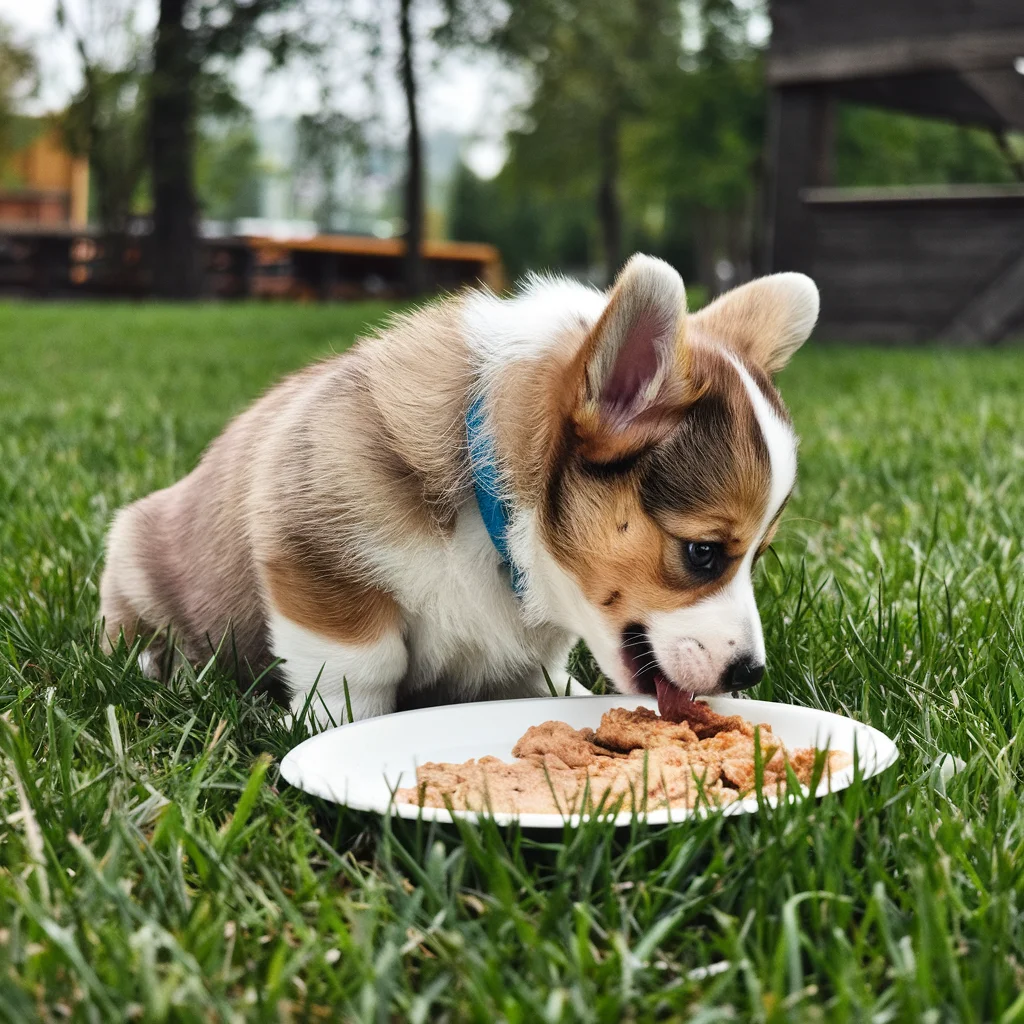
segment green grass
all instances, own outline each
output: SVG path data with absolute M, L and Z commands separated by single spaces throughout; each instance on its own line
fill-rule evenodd
M 770 671 L 755 696 L 837 710 L 886 730 L 903 750 L 895 770 L 829 798 L 752 815 L 616 833 L 596 823 L 553 839 L 490 827 L 457 829 L 387 823 L 322 804 L 278 783 L 278 761 L 294 740 L 267 704 L 241 698 L 216 674 L 172 690 L 144 681 L 129 657 L 102 658 L 93 627 L 102 536 L 113 508 L 185 473 L 223 422 L 282 372 L 345 344 L 380 307 L 243 307 L 191 308 L 5 305 L 0 313 L 0 1019 L 487 1021 L 759 1020 L 1024 1022 L 1024 812 L 1021 800 L 1024 630 L 1021 533 L 1024 528 L 1024 362 L 1018 352 L 944 353 L 808 348 L 781 380 L 803 438 L 801 483 L 759 583 Z M 965 760 L 966 769 L 945 782 L 933 766 L 947 752 Z M 710 963 L 729 965 L 711 978 L 690 973 Z

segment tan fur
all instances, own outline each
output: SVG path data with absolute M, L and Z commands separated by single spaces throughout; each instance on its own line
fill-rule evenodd
M 388 631 L 401 628 L 401 617 L 399 607 L 391 596 L 356 576 L 311 565 L 305 565 L 297 559 L 281 558 L 263 564 L 263 573 L 269 597 L 274 607 L 291 621 L 329 639 L 348 644 L 369 644 L 381 639 Z
M 114 641 L 122 630 L 128 639 L 173 628 L 173 641 L 187 659 L 199 665 L 220 649 L 226 662 L 238 655 L 240 673 L 256 677 L 270 662 L 257 572 L 248 540 L 246 498 L 252 483 L 254 441 L 277 417 L 289 398 L 320 370 L 315 367 L 285 382 L 236 420 L 216 439 L 192 474 L 168 488 L 149 495 L 119 512 L 108 539 L 106 565 L 101 584 L 101 611 L 108 641 Z
M 591 603 L 604 605 L 620 626 L 644 619 L 651 611 L 665 611 L 693 604 L 729 583 L 745 551 L 756 542 L 768 499 L 770 469 L 766 455 L 758 446 L 759 430 L 741 380 L 729 361 L 716 349 L 695 346 L 690 357 L 693 391 L 703 399 L 720 400 L 729 410 L 737 427 L 719 438 L 723 450 L 706 452 L 708 460 L 731 458 L 733 465 L 722 488 L 700 485 L 695 511 L 681 514 L 673 510 L 652 510 L 642 496 L 644 460 L 633 470 L 606 479 L 589 471 L 576 452 L 568 462 L 558 514 L 545 516 L 545 539 L 557 559 L 576 579 Z M 732 562 L 728 570 L 711 585 L 693 580 L 683 564 L 683 543 L 709 539 L 723 543 Z M 658 473 L 688 475 L 688 466 L 666 465 Z
M 613 370 L 604 346 L 619 351 L 626 326 L 645 313 L 640 306 L 658 295 L 656 284 L 642 278 L 649 268 L 642 265 L 620 275 L 603 318 L 590 330 L 569 330 L 545 356 L 510 368 L 492 394 L 492 416 L 503 463 L 509 467 L 513 491 L 541 509 L 545 541 L 557 560 L 575 578 L 590 601 L 606 608 L 620 625 L 643 619 L 649 612 L 686 606 L 727 585 L 746 550 L 756 542 L 768 499 L 770 468 L 754 414 L 740 377 L 722 351 L 743 349 L 745 320 L 728 318 L 740 308 L 722 300 L 714 316 L 687 316 L 681 305 L 670 329 L 672 341 L 671 382 L 661 384 L 648 395 L 657 413 L 657 428 L 648 434 L 629 423 L 603 421 L 595 390 Z M 713 401 L 721 404 L 731 415 L 735 429 L 711 433 L 700 460 L 713 465 L 729 460 L 731 469 L 720 489 L 695 480 L 695 510 L 651 512 L 641 496 L 644 454 L 677 429 L 687 412 Z M 681 560 L 684 541 L 713 540 L 723 543 L 733 563 L 710 587 L 688 577 Z M 638 467 L 605 479 L 589 466 L 639 454 Z M 787 417 L 778 393 L 758 364 L 746 364 L 772 406 Z M 681 460 L 658 467 L 660 476 L 685 484 L 693 470 Z M 733 293 L 746 311 L 744 287 Z M 640 276 L 640 298 L 634 293 Z
M 781 273 L 760 278 L 727 292 L 691 318 L 692 325 L 698 335 L 729 346 L 749 364 L 771 375 L 781 370 L 808 336 L 817 318 L 819 305 L 817 289 L 803 274 Z
M 564 332 L 545 356 L 509 366 L 493 384 L 490 395 L 491 420 L 497 448 L 501 453 L 511 489 L 532 507 L 541 501 L 545 482 L 557 449 L 564 439 L 574 397 L 570 382 L 577 371 L 577 354 L 587 335 L 586 329 L 582 326 Z
M 806 291 L 793 274 L 738 289 L 699 314 L 689 317 L 679 276 L 658 261 L 640 257 L 626 266 L 597 325 L 552 317 L 558 336 L 491 371 L 466 339 L 461 298 L 443 301 L 396 319 L 382 334 L 284 380 L 228 425 L 187 478 L 120 511 L 111 529 L 100 597 L 108 645 L 123 632 L 129 643 L 171 631 L 171 642 L 191 663 L 203 663 L 216 651 L 242 677 L 258 677 L 273 661 L 268 630 L 274 615 L 299 628 L 297 663 L 308 641 L 301 629 L 343 646 L 390 648 L 405 680 L 385 680 L 395 691 L 409 681 L 414 655 L 433 619 L 406 613 L 387 558 L 438 563 L 452 573 L 442 585 L 458 590 L 460 565 L 493 573 L 496 615 L 508 618 L 508 657 L 492 660 L 523 674 L 520 650 L 558 649 L 565 640 L 559 620 L 523 626 L 499 568 L 476 553 L 483 526 L 465 515 L 473 500 L 464 421 L 469 403 L 483 386 L 499 466 L 517 508 L 533 510 L 540 542 L 618 630 L 655 612 L 687 607 L 728 584 L 745 552 L 760 539 L 769 498 L 771 465 L 751 401 L 729 352 L 734 351 L 780 416 L 785 410 L 768 377 L 788 358 L 809 314 Z M 732 562 L 712 584 L 700 579 L 685 562 L 686 541 L 722 542 Z M 473 675 L 465 663 L 482 644 L 477 635 L 458 637 L 457 673 Z M 635 352 L 644 372 L 638 388 L 628 372 Z M 467 561 L 447 560 L 457 542 L 473 553 Z
M 257 675 L 270 663 L 266 632 L 267 601 L 313 628 L 318 623 L 337 638 L 369 638 L 397 620 L 393 602 L 367 579 L 362 553 L 367 543 L 406 542 L 411 534 L 449 531 L 466 485 L 463 420 L 470 375 L 468 352 L 459 327 L 457 298 L 397 319 L 382 336 L 365 341 L 355 351 L 312 366 L 283 381 L 228 426 L 188 477 L 121 510 L 111 531 L 101 589 L 101 611 L 109 644 L 123 631 L 128 640 L 171 627 L 181 654 L 198 665 L 220 647 L 227 660 L 237 651 L 242 674 Z M 359 608 L 350 622 L 343 610 Z
M 568 380 L 575 393 L 572 422 L 581 456 L 594 462 L 618 461 L 658 442 L 679 420 L 687 398 L 689 348 L 686 341 L 686 296 L 680 277 L 662 261 L 639 255 L 632 258 L 618 276 L 605 311 L 568 368 Z M 654 344 L 662 355 L 657 372 L 648 380 L 640 395 L 636 408 L 610 414 L 602 397 L 630 336 L 638 325 L 645 325 L 656 340 Z

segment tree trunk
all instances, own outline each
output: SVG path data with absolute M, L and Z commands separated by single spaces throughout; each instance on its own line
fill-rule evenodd
M 603 118 L 599 128 L 598 148 L 600 178 L 597 193 L 597 213 L 601 232 L 606 284 L 611 283 L 621 264 L 621 250 L 622 220 L 618 189 L 619 165 L 619 120 L 617 112 L 611 111 Z
M 401 65 L 401 81 L 406 103 L 408 124 L 407 147 L 407 170 L 404 188 L 404 213 L 406 224 L 405 238 L 406 246 L 404 273 L 406 293 L 412 296 L 420 294 L 426 285 L 422 252 L 424 208 L 423 158 L 417 107 L 417 87 L 414 64 L 414 48 L 410 16 L 413 0 L 399 0 L 400 10 Z
M 102 290 L 115 295 L 123 293 L 126 285 L 124 270 L 125 237 L 131 197 L 124 194 L 123 181 L 119 180 L 117 161 L 123 166 L 130 155 L 118 151 L 105 136 L 99 109 L 100 88 L 95 67 L 83 60 L 83 75 L 85 83 L 85 116 L 87 120 L 87 132 L 89 164 L 101 235 L 99 266 L 93 270 L 93 281 Z
M 194 184 L 194 84 L 198 72 L 184 18 L 187 0 L 160 0 L 151 89 L 150 116 L 150 150 L 153 199 L 153 228 L 151 242 L 154 294 L 167 299 L 190 299 L 200 296 L 203 276 L 198 233 L 198 208 Z

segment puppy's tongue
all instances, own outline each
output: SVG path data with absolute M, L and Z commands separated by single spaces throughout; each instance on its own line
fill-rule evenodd
M 675 722 L 680 722 L 687 718 L 687 712 L 695 703 L 694 694 L 684 692 L 666 679 L 659 671 L 655 677 L 655 681 L 659 711 L 662 718 Z

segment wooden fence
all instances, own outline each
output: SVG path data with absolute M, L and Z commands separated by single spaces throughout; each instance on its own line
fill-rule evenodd
M 402 240 L 346 236 L 322 236 L 306 240 L 286 241 L 252 237 L 204 240 L 206 297 L 227 299 L 266 298 L 301 300 L 340 300 L 367 297 L 396 298 L 402 295 L 402 262 L 405 250 Z M 104 238 L 93 230 L 41 225 L 0 225 L 0 294 L 45 298 L 99 297 L 143 298 L 151 294 L 151 266 L 161 255 L 152 251 L 147 234 L 136 232 L 121 238 Z M 433 291 L 452 290 L 481 282 L 499 291 L 504 284 L 500 255 L 493 246 L 475 243 L 427 242 L 423 248 L 428 288 Z
M 802 209 L 799 263 L 818 283 L 822 296 L 821 335 L 834 339 L 913 343 L 940 340 L 960 343 L 989 344 L 1003 337 L 1024 335 L 1024 186 L 992 187 L 961 187 L 886 189 L 806 188 L 801 194 Z

